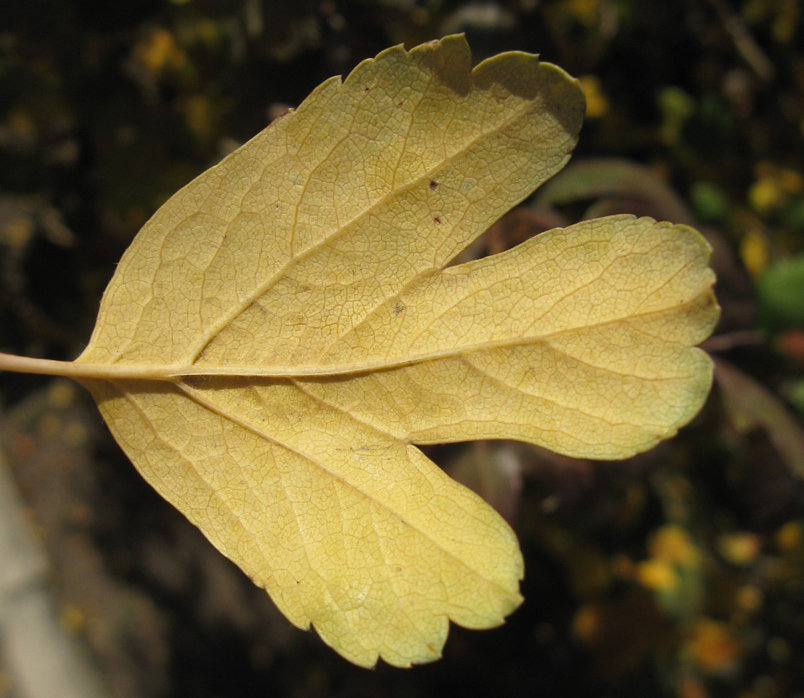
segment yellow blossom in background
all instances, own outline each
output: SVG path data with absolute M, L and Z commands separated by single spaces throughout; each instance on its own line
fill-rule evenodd
M 585 26 L 592 26 L 598 21 L 600 10 L 601 0 L 565 0 L 563 10 Z
M 736 605 L 742 611 L 749 613 L 754 613 L 762 607 L 764 600 L 764 596 L 761 590 L 755 586 L 750 584 L 742 587 L 736 592 Z
M 586 98 L 586 117 L 589 119 L 595 119 L 603 117 L 609 111 L 610 105 L 608 100 L 604 93 L 599 79 L 596 76 L 589 75 L 578 78 L 583 88 Z
M 780 208 L 785 201 L 785 194 L 775 177 L 767 177 L 758 180 L 753 184 L 749 190 L 748 197 L 750 205 L 760 214 L 766 215 Z
M 188 129 L 198 141 L 208 142 L 216 135 L 218 123 L 218 111 L 212 101 L 203 94 L 197 94 L 189 97 L 183 105 L 183 115 Z
M 768 243 L 766 237 L 758 230 L 752 229 L 747 232 L 740 243 L 739 253 L 745 267 L 752 276 L 758 276 L 764 271 L 767 265 L 769 257 Z
M 29 114 L 24 109 L 16 108 L 11 110 L 6 118 L 6 126 L 15 136 L 26 137 L 35 134 L 37 128 L 35 123 Z
M 651 538 L 648 547 L 649 557 L 637 564 L 635 578 L 638 583 L 655 594 L 657 604 L 665 613 L 679 620 L 688 619 L 697 613 L 702 599 L 701 576 L 701 553 L 684 528 L 676 524 L 669 524 L 660 528 Z
M 18 250 L 24 248 L 30 240 L 34 232 L 34 224 L 29 218 L 17 217 L 0 226 L 0 243 L 9 247 L 9 248 Z
M 650 559 L 640 563 L 637 567 L 637 579 L 641 585 L 654 591 L 663 592 L 673 592 L 680 586 L 680 578 L 673 565 L 665 560 L 655 559 Z
M 61 609 L 60 620 L 61 625 L 70 635 L 77 635 L 85 629 L 87 620 L 85 612 L 78 606 L 74 604 L 67 604 Z
M 741 644 L 727 624 L 709 619 L 703 619 L 696 624 L 690 644 L 693 659 L 703 672 L 710 674 L 719 674 L 732 669 L 742 651 Z
M 745 566 L 749 565 L 756 560 L 761 548 L 761 541 L 757 535 L 749 533 L 739 532 L 721 536 L 718 541 L 718 548 L 721 555 L 730 563 L 741 566 Z
M 576 639 L 585 644 L 591 643 L 599 636 L 601 628 L 601 620 L 599 611 L 593 604 L 586 604 L 578 609 L 574 617 L 572 624 L 572 632 Z
M 776 544 L 781 552 L 789 553 L 800 550 L 804 542 L 804 530 L 800 521 L 792 521 L 783 525 L 776 533 Z
M 145 66 L 149 72 L 156 74 L 171 70 L 178 70 L 184 67 L 188 61 L 185 53 L 177 44 L 172 34 L 164 29 L 155 29 L 148 37 L 136 45 L 134 52 L 135 58 Z
M 681 565 L 693 565 L 698 564 L 701 554 L 685 529 L 675 524 L 668 524 L 660 529 L 653 537 L 649 546 L 649 551 L 652 557 L 660 559 L 672 564 Z
M 787 168 L 783 168 L 778 171 L 777 176 L 781 186 L 784 191 L 790 194 L 799 194 L 804 193 L 804 178 L 798 171 Z
M 748 200 L 753 209 L 761 215 L 769 215 L 783 208 L 789 201 L 790 197 L 804 193 L 804 177 L 796 171 L 788 168 L 780 168 L 770 163 L 764 162 L 757 166 L 755 175 L 756 179 L 748 192 Z

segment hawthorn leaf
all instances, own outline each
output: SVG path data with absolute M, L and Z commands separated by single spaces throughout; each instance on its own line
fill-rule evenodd
M 345 79 L 328 79 L 294 110 L 172 197 L 142 229 L 121 261 L 103 299 L 92 341 L 68 371 L 90 390 L 115 437 L 144 477 L 268 593 L 294 626 L 315 629 L 337 652 L 358 665 L 373 666 L 379 658 L 402 667 L 439 658 L 451 621 L 470 629 L 498 626 L 521 602 L 522 558 L 514 532 L 482 498 L 452 480 L 423 454 L 419 445 L 479 439 L 518 439 L 574 456 L 623 459 L 671 436 L 698 412 L 712 384 L 712 362 L 694 346 L 709 335 L 717 318 L 708 245 L 692 228 L 618 215 L 544 233 L 503 254 L 448 267 L 458 253 L 565 164 L 576 141 L 585 107 L 579 84 L 559 69 L 525 53 L 503 53 L 474 67 L 464 37 L 454 36 L 407 51 L 396 46 L 361 64 Z

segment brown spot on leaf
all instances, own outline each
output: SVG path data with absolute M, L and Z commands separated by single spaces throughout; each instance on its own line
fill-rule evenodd
M 438 182 L 431 180 L 430 179 L 429 187 L 431 191 L 435 191 L 436 190 L 438 186 Z
M 441 224 L 441 220 L 439 217 L 435 217 L 434 216 L 433 221 L 436 225 L 440 225 Z

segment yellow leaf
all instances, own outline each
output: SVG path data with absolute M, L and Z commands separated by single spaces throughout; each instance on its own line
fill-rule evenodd
M 545 233 L 508 252 L 459 266 L 446 266 L 464 247 L 566 163 L 581 124 L 585 101 L 578 84 L 559 69 L 525 53 L 504 53 L 473 68 L 465 39 L 451 37 L 407 51 L 397 46 L 358 66 L 345 81 L 335 77 L 321 85 L 304 103 L 174 196 L 149 220 L 124 256 L 103 298 L 96 329 L 86 350 L 73 365 L 4 356 L 0 368 L 70 374 L 87 386 L 119 443 L 146 479 L 271 596 L 290 621 L 303 629 L 312 625 L 327 643 L 357 665 L 372 666 L 379 658 L 401 667 L 438 658 L 451 620 L 470 629 L 496 626 L 519 605 L 523 562 L 514 533 L 494 510 L 428 460 L 416 445 L 488 438 L 517 438 L 580 457 L 622 458 L 654 445 L 691 419 L 709 392 L 712 365 L 694 345 L 709 335 L 717 316 L 706 242 L 692 229 L 620 215 Z

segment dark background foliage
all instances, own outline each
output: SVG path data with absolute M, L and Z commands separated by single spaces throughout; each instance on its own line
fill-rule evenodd
M 474 255 L 500 251 L 541 230 L 587 216 L 626 211 L 697 225 L 713 244 L 723 321 L 707 347 L 718 360 L 715 391 L 702 414 L 674 440 L 647 454 L 618 464 L 576 461 L 512 443 L 483 443 L 430 449 L 431 457 L 498 507 L 517 529 L 526 558 L 525 603 L 501 629 L 480 633 L 453 628 L 441 662 L 403 672 L 382 665 L 370 672 L 347 665 L 314 636 L 293 629 L 266 598 L 139 478 L 103 427 L 88 397 L 68 383 L 30 376 L 2 375 L 2 444 L 53 562 L 53 591 L 65 629 L 87 645 L 113 696 L 425 696 L 465 690 L 469 696 L 804 696 L 804 440 L 801 421 L 804 407 L 804 11 L 797 0 L 294 0 L 147 0 L 101 3 L 88 0 L 4 0 L 0 5 L 0 351 L 62 359 L 74 358 L 89 338 L 101 294 L 122 252 L 151 213 L 182 185 L 240 145 L 325 79 L 396 43 L 413 44 L 465 31 L 477 61 L 506 49 L 534 52 L 581 78 L 588 97 L 587 121 L 572 165 L 471 248 Z M 0 697 L 14 696 L 14 679 L 0 657 Z

